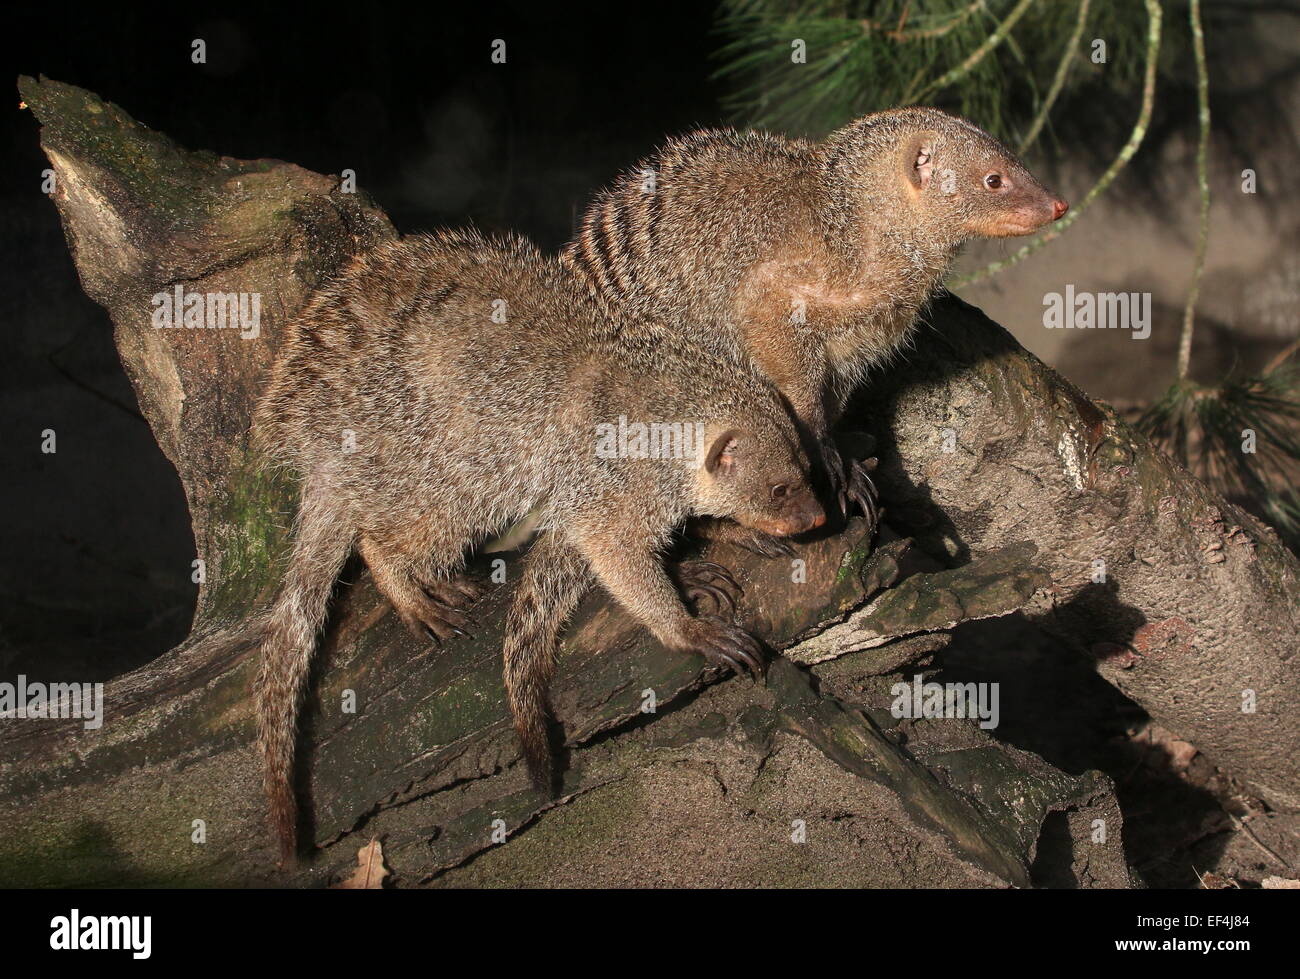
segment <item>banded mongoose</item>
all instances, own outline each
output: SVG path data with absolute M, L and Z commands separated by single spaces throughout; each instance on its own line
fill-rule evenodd
M 598 194 L 560 256 L 611 314 L 607 321 L 624 331 L 637 330 L 648 343 L 652 332 L 666 330 L 758 366 L 787 397 L 842 509 L 854 497 L 874 521 L 873 490 L 865 470 L 852 462 L 846 470 L 829 430 L 870 367 L 888 362 L 904 346 L 924 304 L 940 286 L 959 246 L 970 238 L 1026 235 L 1065 215 L 1069 205 L 1044 188 L 1011 152 L 992 136 L 964 120 L 931 108 L 905 108 L 865 116 L 816 143 L 760 132 L 698 131 L 671 141 Z M 750 534 L 739 534 L 736 542 L 753 544 Z
M 529 770 L 539 789 L 550 789 L 553 777 L 547 730 L 547 690 L 562 625 L 591 581 L 599 582 L 664 645 L 755 676 L 762 668 L 762 650 L 753 638 L 721 617 L 690 614 L 660 558 L 677 528 L 692 513 L 724 517 L 778 536 L 802 533 L 824 523 L 797 429 L 776 389 L 760 375 L 687 343 L 626 344 L 561 265 L 518 237 L 497 241 L 462 232 L 404 239 L 362 256 L 316 295 L 290 326 L 254 420 L 256 442 L 272 458 L 301 474 L 301 497 L 288 573 L 268 619 L 257 686 L 259 733 L 272 818 L 287 864 L 295 859 L 298 816 L 291 780 L 297 717 L 312 653 L 336 578 L 355 544 L 382 593 L 416 635 L 451 636 L 463 628 L 469 592 L 456 576 L 468 550 L 529 512 L 538 512 L 541 535 L 529 555 L 509 613 L 504 651 L 506 691 Z M 612 440 L 610 427 L 660 424 L 660 446 Z M 686 445 L 668 445 L 676 424 Z M 707 591 L 708 570 L 697 581 Z

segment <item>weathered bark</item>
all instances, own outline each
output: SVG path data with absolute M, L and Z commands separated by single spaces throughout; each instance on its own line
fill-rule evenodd
M 434 879 L 493 846 L 496 828 L 512 840 L 462 873 L 546 883 L 564 879 L 528 863 L 569 811 L 633 821 L 622 793 L 708 769 L 673 815 L 699 832 L 759 832 L 771 860 L 713 867 L 699 883 L 818 882 L 810 867 L 840 867 L 824 883 L 1025 884 L 1046 814 L 1067 810 L 1081 884 L 1125 884 L 1117 808 L 1105 775 L 1069 776 L 958 721 L 911 725 L 904 748 L 887 711 L 890 678 L 936 650 L 951 626 L 1021 610 L 1096 642 L 1133 643 L 1116 682 L 1168 727 L 1188 737 L 1276 805 L 1296 803 L 1297 692 L 1286 681 L 1297 614 L 1296 561 L 1254 523 L 1164 460 L 974 311 L 954 301 L 940 304 L 926 355 L 875 392 L 897 439 L 881 454 L 891 516 L 955 569 L 895 540 L 869 554 L 859 525 L 799 549 L 806 572 L 720 548 L 709 556 L 731 566 L 747 589 L 741 617 L 790 656 L 775 663 L 766 688 L 718 679 L 694 660 L 665 653 L 600 594 L 585 602 L 567 636 L 554 698 L 570 753 L 561 802 L 546 804 L 527 789 L 505 713 L 499 667 L 500 631 L 516 554 L 504 555 L 507 582 L 482 603 L 477 639 L 431 650 L 411 641 L 363 575 L 345 575 L 322 651 L 304 741 L 315 838 L 326 850 L 302 881 L 351 865 L 357 836 L 382 833 L 393 869 L 404 882 Z M 19 89 L 42 123 L 41 141 L 57 173 L 56 201 L 85 290 L 111 312 L 122 360 L 160 445 L 182 477 L 206 574 L 192 636 L 179 648 L 109 685 L 104 729 L 86 732 L 78 722 L 10 721 L 0 728 L 0 880 L 16 883 L 276 883 L 253 748 L 249 693 L 259 609 L 274 589 L 293 504 L 293 487 L 264 473 L 247 447 L 249 412 L 283 326 L 310 291 L 351 255 L 395 233 L 365 197 L 340 192 L 338 182 L 277 161 L 237 161 L 183 151 L 87 92 L 55 82 L 22 80 Z M 261 333 L 153 327 L 151 297 L 181 284 L 187 291 L 260 293 Z M 1239 525 L 1216 550 L 1213 524 L 1178 527 L 1169 514 L 1202 521 L 1214 513 Z M 1248 685 L 1259 691 L 1259 713 L 1233 716 L 1227 694 Z M 1117 592 L 1087 586 L 1093 557 L 1106 558 Z M 809 850 L 781 847 L 794 820 L 808 823 Z M 1108 843 L 1094 847 L 1086 833 L 1095 818 L 1108 822 Z M 939 452 L 942 428 L 958 429 L 958 454 Z M 195 819 L 204 821 L 206 843 L 191 842 Z M 652 725 L 643 711 L 650 690 L 658 707 Z
M 958 558 L 1028 539 L 1038 545 L 1038 562 L 1051 575 L 1054 609 L 1044 619 L 1069 644 L 1098 661 L 1099 671 L 1164 727 L 1193 743 L 1275 810 L 1300 809 L 1300 676 L 1296 673 L 1300 616 L 1300 564 L 1273 531 L 1187 473 L 1103 404 L 1095 404 L 972 307 L 950 297 L 936 304 L 923 348 L 906 371 L 880 380 L 859 408 L 886 423 L 881 434 L 892 441 L 881 464 L 895 519 L 930 547 Z M 956 452 L 942 451 L 946 429 L 955 433 Z

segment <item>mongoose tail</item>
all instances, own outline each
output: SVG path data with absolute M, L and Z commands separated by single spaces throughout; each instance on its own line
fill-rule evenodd
M 503 648 L 505 688 L 516 731 L 534 788 L 549 797 L 556 789 L 552 747 L 548 733 L 550 706 L 547 692 L 554 673 L 561 629 L 591 584 L 591 578 L 584 559 L 548 531 L 531 548 L 507 618 Z
M 280 845 L 282 866 L 293 866 L 297 858 L 299 813 L 294 791 L 294 768 L 297 722 L 316 638 L 324 622 L 333 586 L 353 545 L 353 529 L 331 502 L 325 490 L 305 487 L 296 523 L 295 541 L 284 584 L 271 613 L 262 643 L 261 662 L 256 684 L 258 741 L 263 753 L 265 783 L 272 826 Z

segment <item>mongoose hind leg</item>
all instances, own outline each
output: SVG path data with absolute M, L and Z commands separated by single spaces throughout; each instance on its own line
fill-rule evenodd
M 362 534 L 357 548 L 370 571 L 376 587 L 390 603 L 405 626 L 418 638 L 428 637 L 440 641 L 468 635 L 469 618 L 463 610 L 432 595 L 426 589 L 425 582 L 448 582 L 437 575 L 438 565 L 436 558 L 420 561 L 413 560 L 403 549 L 370 535 Z
M 418 584 L 433 599 L 446 606 L 463 612 L 485 595 L 490 587 L 481 576 L 462 572 L 445 577 L 429 572 L 423 573 L 418 566 L 412 571 Z

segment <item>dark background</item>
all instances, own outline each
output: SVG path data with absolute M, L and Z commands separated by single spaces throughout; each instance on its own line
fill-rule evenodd
M 517 229 L 550 250 L 565 241 L 593 191 L 671 134 L 723 122 L 716 2 L 615 4 L 291 4 L 112 7 L 75 3 L 14 8 L 4 16 L 9 75 L 39 74 L 88 88 L 185 146 L 240 158 L 277 157 L 324 174 L 350 169 L 403 233 L 472 222 L 486 229 Z M 7 170 L 0 184 L 0 418 L 0 675 L 97 681 L 136 667 L 176 644 L 187 632 L 197 590 L 190 580 L 194 548 L 180 484 L 139 412 L 114 348 L 111 321 L 81 290 L 54 207 L 44 195 L 37 123 L 12 90 L 2 121 Z M 1088 218 L 1038 257 L 962 294 L 1012 330 L 1019 340 L 1094 395 L 1128 407 L 1156 398 L 1171 379 L 1198 218 L 1193 163 L 1196 99 L 1179 4 L 1166 9 L 1167 55 L 1150 134 L 1136 158 Z M 1214 118 L 1212 231 L 1193 365 L 1202 380 L 1262 364 L 1296 336 L 1296 283 L 1300 282 L 1300 171 L 1295 168 L 1300 80 L 1297 0 L 1207 4 Z M 1050 139 L 1027 160 L 1049 182 L 1077 201 L 1126 137 L 1137 102 L 1085 90 L 1054 114 Z M 1038 328 L 1042 295 L 1068 281 L 1093 290 L 1153 291 L 1158 307 L 1156 335 L 1138 352 L 1120 333 L 1065 336 Z M 968 248 L 969 267 L 1007 255 L 1019 242 L 998 241 Z M 1258 168 L 1265 191 L 1248 199 L 1234 190 L 1242 167 Z M 207 41 L 207 65 L 190 62 L 194 38 Z M 507 41 L 507 64 L 489 61 L 494 38 Z M 45 429 L 57 432 L 58 454 L 39 451 Z
M 30 6 L 5 12 L 10 77 L 40 74 L 90 89 L 184 146 L 242 158 L 275 157 L 327 174 L 350 167 L 403 233 L 471 221 L 485 228 L 515 228 L 550 249 L 564 242 L 591 193 L 671 133 L 721 121 L 712 53 L 720 44 L 711 3 L 660 3 L 626 8 L 616 4 L 320 5 L 303 3 L 216 7 L 84 5 Z M 111 321 L 80 289 L 54 206 L 42 193 L 38 125 L 12 90 L 3 116 L 7 171 L 0 188 L 2 244 L 0 407 L 6 422 L 0 450 L 0 675 L 91 681 L 110 677 L 156 657 L 186 635 L 197 589 L 190 582 L 193 543 L 180 484 L 140 415 L 113 345 Z M 207 40 L 207 65 L 190 63 L 192 39 Z M 489 62 L 494 38 L 507 42 L 507 65 Z M 57 454 L 41 453 L 41 431 L 57 432 Z
M 91 90 L 185 146 L 240 158 L 277 157 L 324 174 L 350 169 L 403 233 L 472 222 L 486 229 L 516 228 L 550 250 L 564 241 L 593 191 L 672 133 L 723 122 L 714 54 L 722 45 L 712 2 L 646 4 L 292 4 L 175 6 L 30 5 L 5 11 L 0 43 L 8 47 L 8 78 L 38 73 Z M 177 644 L 187 634 L 196 590 L 190 579 L 194 548 L 179 479 L 151 437 L 117 357 L 109 317 L 81 291 L 54 206 L 43 194 L 38 125 L 13 88 L 0 116 L 7 169 L 0 184 L 0 418 L 0 678 L 94 681 L 137 667 Z M 996 280 L 963 293 L 1094 395 L 1135 405 L 1157 395 L 1170 380 L 1195 237 L 1194 88 L 1185 50 L 1170 50 L 1149 138 L 1108 196 L 1068 237 Z M 1300 172 L 1297 168 L 1300 51 L 1295 0 L 1206 4 L 1214 113 L 1215 227 L 1202 295 L 1195 362 L 1207 381 L 1239 363 L 1260 363 L 1295 338 L 1300 266 Z M 1115 691 L 1059 654 L 1059 646 L 1008 617 L 1010 632 L 965 630 L 945 657 L 950 679 L 1008 679 L 1017 701 L 1037 706 L 1001 732 L 1011 742 L 1075 771 L 1098 766 L 1116 779 L 1124 802 L 1129 859 L 1153 884 L 1195 885 L 1195 867 L 1215 866 L 1223 844 L 1208 761 L 1193 779 L 1170 774 L 1164 747 L 1171 735 L 1144 733 L 1131 744 L 1116 727 Z M 1051 135 L 1059 154 L 1036 153 L 1032 166 L 1076 202 L 1127 135 L 1137 103 L 1085 93 L 1056 114 Z M 1152 290 L 1162 311 L 1153 342 L 1137 352 L 1119 332 L 1073 337 L 1074 346 L 1045 347 L 1063 338 L 1038 328 L 1041 297 L 1069 281 L 1091 290 Z M 1265 192 L 1249 199 L 1234 190 L 1242 167 L 1258 168 Z M 980 245 L 973 264 L 1005 256 L 1019 241 Z M 1165 6 L 1168 37 L 1186 31 L 1173 4 Z M 507 65 L 488 60 L 494 38 L 507 41 Z M 194 38 L 207 40 L 207 65 L 190 63 Z M 58 454 L 39 451 L 44 429 L 57 431 Z M 1228 8 L 1261 12 L 1258 17 L 1220 23 Z

